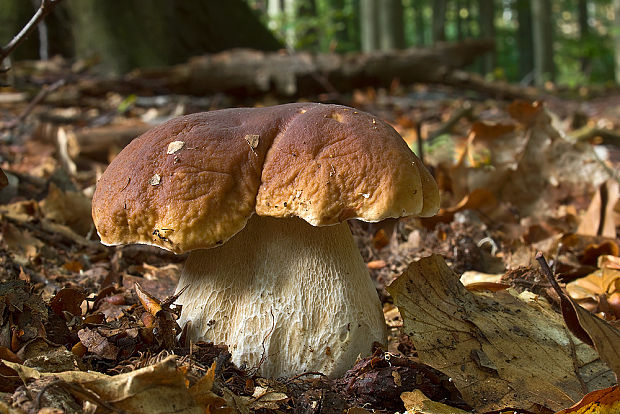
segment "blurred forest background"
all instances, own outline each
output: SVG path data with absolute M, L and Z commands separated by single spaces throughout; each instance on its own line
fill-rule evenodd
M 185 62 L 189 57 L 239 47 L 255 49 L 345 53 L 383 51 L 415 47 L 432 47 L 439 42 L 456 42 L 471 38 L 489 38 L 494 40 L 495 50 L 478 59 L 469 69 L 484 75 L 487 79 L 541 85 L 547 82 L 570 87 L 597 84 L 609 85 L 620 82 L 620 0 L 434 0 L 246 0 L 175 2 L 156 0 L 146 3 L 136 0 L 129 0 L 122 3 L 92 0 L 68 0 L 61 3 L 32 37 L 13 54 L 14 59 L 46 59 L 57 54 L 71 58 L 81 58 L 108 73 L 124 73 L 136 67 L 158 67 Z M 7 42 L 23 25 L 39 5 L 39 1 L 3 0 L 0 4 L 0 38 Z
M 101 412 L 286 412 L 323 413 L 418 412 L 414 405 L 439 402 L 435 412 L 526 412 L 535 414 L 591 412 L 587 406 L 564 411 L 587 395 L 592 409 L 616 413 L 620 402 L 620 353 L 620 26 L 620 0 L 0 0 L 0 379 L 0 413 L 53 412 Z M 190 341 L 175 324 L 180 310 L 171 304 L 185 258 L 148 245 L 102 246 L 91 218 L 91 201 L 99 178 L 118 153 L 136 137 L 169 120 L 187 114 L 240 106 L 261 107 L 297 101 L 344 104 L 390 123 L 433 174 L 441 192 L 441 209 L 435 217 L 390 219 L 377 223 L 350 222 L 352 232 L 381 300 L 389 334 L 388 347 L 360 360 L 341 379 L 318 378 L 311 372 L 280 380 L 260 378 L 257 367 L 233 366 L 224 346 Z M 248 157 L 254 157 L 254 136 L 243 123 L 231 126 L 230 140 L 244 137 Z M 574 311 L 563 320 L 559 312 L 571 298 Z M 175 154 L 173 164 L 185 175 L 186 164 Z M 148 186 L 159 185 L 160 174 L 154 174 Z
M 620 60 L 614 65 L 614 51 L 620 57 L 620 1 L 602 0 L 537 1 L 523 0 L 315 0 L 308 1 L 289 0 L 249 0 L 249 4 L 288 47 L 297 50 L 311 50 L 319 52 L 335 51 L 339 52 L 389 50 L 411 47 L 427 47 L 440 42 L 461 41 L 468 38 L 493 38 L 497 48 L 478 62 L 473 69 L 492 78 L 527 84 L 551 81 L 572 86 L 588 83 L 610 83 L 614 81 L 614 66 L 616 71 L 615 80 L 620 83 Z

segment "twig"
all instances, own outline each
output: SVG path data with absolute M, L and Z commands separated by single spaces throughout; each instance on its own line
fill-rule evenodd
M 417 146 L 418 153 L 418 157 L 424 166 L 424 152 L 423 148 L 422 131 L 422 124 L 424 121 L 424 119 L 421 119 L 420 121 L 416 123 Z
M 0 49 L 0 66 L 5 58 L 11 54 L 32 31 L 54 8 L 54 7 L 63 0 L 42 0 L 39 8 L 31 19 L 13 39 L 4 47 Z M 2 71 L 7 71 L 8 69 L 2 69 Z
M 540 250 L 536 255 L 536 259 L 539 263 L 543 273 L 547 278 L 560 299 L 560 306 L 565 323 L 568 328 L 576 337 L 589 346 L 594 347 L 594 345 L 589 333 L 582 327 L 575 309 L 572 305 L 577 306 L 562 289 L 558 283 L 547 262 Z
M 287 382 L 290 382 L 296 379 L 300 378 L 304 376 L 313 375 L 320 376 L 325 378 L 329 378 L 324 373 L 315 371 L 307 371 L 309 372 L 304 372 L 300 374 L 294 376 L 288 379 Z
M 473 115 L 473 107 L 470 103 L 465 102 L 460 110 L 455 113 L 442 125 L 437 129 L 431 132 L 427 138 L 427 142 L 430 144 L 438 137 L 451 131 L 454 126 L 463 118 L 471 118 Z
M 535 259 L 538 261 L 540 266 L 543 273 L 547 278 L 552 287 L 556 292 L 560 296 L 562 296 L 563 292 L 547 262 L 543 254 L 540 251 L 536 253 Z
M 56 90 L 62 86 L 66 83 L 66 79 L 60 79 L 52 84 L 43 86 L 39 93 L 35 97 L 21 113 L 15 118 L 6 123 L 3 127 L 2 130 L 10 129 L 14 128 L 28 116 L 41 101 L 43 101 L 48 94 Z
M 603 145 L 611 145 L 620 146 L 620 134 L 612 130 L 603 128 L 594 128 L 586 126 L 575 131 L 570 134 L 571 139 L 578 142 L 581 141 L 590 141 L 596 138 L 600 138 Z

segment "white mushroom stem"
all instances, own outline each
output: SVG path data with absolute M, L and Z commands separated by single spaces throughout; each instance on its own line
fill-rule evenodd
M 259 372 L 266 377 L 290 376 L 309 371 L 319 371 L 333 378 L 341 375 L 353 365 L 359 355 L 369 355 L 373 342 L 386 343 L 386 327 L 379 299 L 371 279 L 346 223 L 327 227 L 314 227 L 297 218 L 280 219 L 253 216 L 242 231 L 220 247 L 190 252 L 179 282 L 179 288 L 190 285 L 177 301 L 183 305 L 181 323 L 191 321 L 188 333 L 190 339 L 211 341 L 228 345 L 233 361 L 239 365 L 245 363 L 248 368 L 260 367 Z

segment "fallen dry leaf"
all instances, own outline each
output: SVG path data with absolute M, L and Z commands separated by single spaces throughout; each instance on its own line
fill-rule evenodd
M 49 305 L 53 312 L 58 315 L 62 315 L 65 311 L 76 316 L 81 316 L 82 312 L 81 305 L 86 296 L 83 291 L 73 288 L 63 288 L 51 299 Z
M 601 185 L 595 194 L 585 214 L 581 217 L 581 221 L 577 230 L 578 234 L 597 236 L 602 236 L 612 238 L 616 238 L 616 225 L 620 223 L 616 223 L 614 217 L 614 208 L 620 199 L 620 185 L 616 180 L 610 179 Z
M 100 334 L 95 329 L 84 328 L 78 332 L 78 336 L 83 345 L 92 353 L 106 359 L 115 360 L 117 357 L 119 350 L 116 346 L 108 341 L 108 339 Z
M 441 256 L 433 255 L 414 263 L 388 288 L 402 314 L 406 333 L 413 341 L 421 361 L 451 376 L 466 402 L 481 411 L 497 410 L 506 407 L 527 409 L 534 404 L 541 404 L 552 410 L 559 410 L 580 400 L 587 392 L 612 385 L 614 381 L 613 374 L 592 349 L 571 335 L 566 328 L 560 315 L 554 312 L 546 302 L 532 298 L 517 297 L 509 291 L 490 293 L 469 293 L 459 281 L 458 276 L 449 269 Z
M 438 223 L 443 222 L 451 222 L 457 212 L 465 210 L 479 210 L 485 213 L 493 211 L 498 206 L 498 201 L 491 191 L 481 188 L 477 188 L 467 194 L 458 202 L 453 206 L 445 208 L 441 208 L 435 216 L 427 217 L 420 219 L 425 226 L 432 228 Z
M 15 255 L 15 261 L 21 264 L 25 264 L 37 257 L 44 244 L 42 241 L 32 235 L 31 232 L 25 230 L 21 230 L 16 226 L 7 221 L 3 221 L 1 236 L 8 249 Z
M 418 390 L 415 390 L 411 392 L 405 392 L 401 394 L 401 398 L 404 404 L 408 414 L 466 414 L 469 412 L 434 401 L 433 401 L 424 395 L 422 391 Z
M 2 169 L 0 169 L 0 190 L 7 186 L 8 184 L 8 179 L 6 175 Z
M 582 307 L 570 298 L 559 286 L 542 254 L 538 253 L 536 258 L 539 262 L 543 271 L 556 293 L 560 298 L 560 303 L 563 317 L 567 326 L 574 334 L 585 342 L 594 347 L 598 352 L 602 360 L 615 372 L 616 380 L 620 377 L 620 346 L 620 331 L 602 319 L 596 316 Z
M 42 373 L 36 370 L 16 363 L 3 362 L 17 373 L 26 384 L 31 380 L 52 376 L 71 384 L 79 386 L 81 392 L 75 387 L 68 387 L 69 391 L 79 400 L 84 398 L 85 391 L 93 394 L 100 400 L 119 410 L 129 413 L 140 413 L 159 414 L 167 413 L 188 414 L 203 414 L 207 412 L 223 412 L 219 411 L 207 411 L 207 407 L 195 400 L 186 385 L 187 380 L 182 371 L 177 368 L 175 357 L 171 356 L 156 364 L 127 373 L 114 376 L 110 376 L 95 372 L 70 371 L 52 374 Z
M 594 391 L 586 395 L 580 402 L 569 408 L 558 412 L 555 414 L 614 414 L 620 412 L 620 388 L 616 385 L 609 388 Z
M 39 203 L 41 211 L 46 219 L 58 224 L 65 225 L 79 235 L 84 236 L 90 231 L 92 226 L 91 209 L 91 201 L 80 192 L 74 191 L 63 191 L 51 182 L 47 197 Z
M 149 312 L 152 316 L 156 316 L 162 310 L 161 303 L 158 299 L 151 295 L 142 288 L 139 283 L 135 283 L 134 288 L 135 286 L 135 291 L 144 309 Z
M 225 413 L 233 411 L 226 406 L 226 400 L 223 398 L 217 395 L 212 391 L 215 379 L 216 362 L 214 361 L 210 368 L 208 369 L 206 374 L 193 385 L 189 389 L 189 393 L 197 403 L 205 407 L 206 407 L 208 413 Z
M 500 201 L 510 203 L 524 215 L 541 216 L 547 212 L 553 190 L 561 184 L 575 188 L 584 184 L 598 186 L 610 178 L 609 172 L 598 161 L 590 148 L 567 141 L 553 125 L 551 116 L 541 104 L 530 104 L 521 102 L 508 111 L 520 125 L 517 129 L 499 125 L 481 127 L 482 124 L 474 124 L 469 135 L 466 151 L 461 155 L 460 160 L 450 173 L 453 193 L 457 196 L 461 197 L 475 189 L 482 188 L 493 193 Z

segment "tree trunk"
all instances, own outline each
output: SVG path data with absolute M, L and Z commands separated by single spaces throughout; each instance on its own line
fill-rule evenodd
M 403 12 L 402 0 L 383 0 L 380 4 L 378 9 L 379 31 L 379 49 L 385 51 L 389 51 L 404 48 L 405 42 Z
M 614 41 L 615 63 L 615 75 L 616 83 L 620 85 L 620 31 L 616 31 L 614 35 Z M 620 0 L 613 0 L 613 4 L 615 16 L 615 26 L 616 28 L 620 27 Z
M 494 18 L 495 12 L 493 0 L 479 0 L 478 3 L 479 13 L 480 35 L 482 38 L 495 39 L 495 33 Z M 484 74 L 493 72 L 495 68 L 495 53 L 488 53 L 482 57 L 482 71 Z
M 307 50 L 320 51 L 320 40 L 316 25 L 310 23 L 317 18 L 316 0 L 304 0 L 299 3 L 297 11 L 300 21 L 305 24 L 297 34 L 297 43 L 301 49 Z
M 126 0 L 121 3 L 96 0 L 67 0 L 59 5 L 67 7 L 73 20 L 72 27 L 76 55 L 80 58 L 96 57 L 101 60 L 101 68 L 106 72 L 121 73 L 136 67 L 157 67 L 186 61 L 190 56 L 216 52 L 235 47 L 251 47 L 267 50 L 276 50 L 282 46 L 260 22 L 243 0 L 180 2 L 172 2 L 168 0 L 153 0 L 146 3 L 139 0 Z
M 379 5 L 377 0 L 360 0 L 360 24 L 361 46 L 362 52 L 371 52 L 379 49 L 379 30 L 378 13 Z
M 171 93 L 201 95 L 222 92 L 245 97 L 269 92 L 284 96 L 307 96 L 328 92 L 342 92 L 369 86 L 387 87 L 397 78 L 403 84 L 418 82 L 443 82 L 453 70 L 469 65 L 479 56 L 493 49 L 493 43 L 487 40 L 470 40 L 460 43 L 446 43 L 429 49 L 409 49 L 389 52 L 346 54 L 315 54 L 302 52 L 293 54 L 272 53 L 249 50 L 234 50 L 194 58 L 189 63 L 159 70 L 134 71 L 136 77 L 126 77 L 122 79 L 82 84 L 80 88 L 85 94 L 98 95 L 112 91 L 123 93 Z
M 425 30 L 426 24 L 424 16 L 424 10 L 426 6 L 426 0 L 418 0 L 416 3 L 416 7 L 414 7 L 414 16 L 416 39 L 416 45 L 420 46 L 424 46 L 426 44 L 425 35 Z
M 455 14 L 456 21 L 457 39 L 460 41 L 464 39 L 465 37 L 464 33 L 463 20 L 460 14 L 460 10 L 462 9 L 463 5 L 461 0 L 456 0 L 454 3 L 456 13 Z
M 516 40 L 519 58 L 519 74 L 521 79 L 527 80 L 528 77 L 533 76 L 534 65 L 533 44 L 533 36 L 531 2 L 530 0 L 517 0 L 515 4 L 516 12 L 518 21 L 517 36 Z
M 432 34 L 433 42 L 441 42 L 446 40 L 445 31 L 445 18 L 447 7 L 447 0 L 437 0 L 432 3 L 433 5 L 432 30 Z
M 283 30 L 286 45 L 290 50 L 295 50 L 298 37 L 297 36 L 295 23 L 296 23 L 298 17 L 297 8 L 297 0 L 284 0 L 284 32 Z
M 582 43 L 589 41 L 590 34 L 588 18 L 588 4 L 587 0 L 578 0 L 577 6 L 578 10 L 578 18 L 580 34 L 580 39 Z M 591 65 L 589 56 L 583 56 L 580 58 L 581 64 L 581 69 L 584 74 L 589 74 Z
M 283 7 L 282 0 L 267 0 L 267 15 L 269 19 L 268 25 L 271 30 L 275 30 L 279 28 L 281 24 L 283 17 Z
M 534 72 L 535 76 L 534 80 L 537 85 L 542 85 L 547 81 L 553 81 L 555 78 L 555 72 L 553 42 L 553 30 L 551 14 L 552 15 L 551 0 L 537 0 L 532 2 L 531 6 L 532 12 L 534 56 Z

